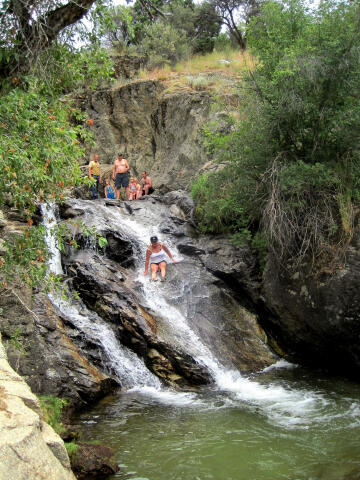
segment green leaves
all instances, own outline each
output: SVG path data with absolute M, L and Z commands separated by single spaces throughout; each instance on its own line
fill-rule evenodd
M 107 239 L 101 236 L 99 236 L 98 239 L 98 243 L 100 248 L 102 248 L 108 244 L 108 243 Z
M 85 117 L 69 103 L 44 96 L 36 90 L 37 81 L 30 78 L 27 92 L 19 87 L 12 90 L 7 94 L 0 96 L 0 156 L 2 167 L 2 175 L 0 175 L 0 205 L 6 203 L 16 210 L 24 222 L 15 234 L 8 237 L 4 245 L 5 253 L 0 260 L 0 279 L 4 287 L 10 279 L 20 277 L 32 286 L 41 284 L 46 276 L 48 252 L 44 240 L 44 227 L 34 225 L 34 216 L 41 202 L 62 202 L 69 188 L 87 181 L 81 172 L 78 161 L 85 156 L 83 142 L 91 140 L 85 126 Z M 51 275 L 46 278 L 50 284 L 57 280 Z
M 75 185 L 90 183 L 87 176 L 82 173 L 79 166 L 85 155 L 85 150 L 93 141 L 84 114 L 73 106 L 66 94 L 81 89 L 95 88 L 101 81 L 110 79 L 113 65 L 106 50 L 99 47 L 99 39 L 89 43 L 89 36 L 75 27 L 62 30 L 66 25 L 72 25 L 75 17 L 80 18 L 90 8 L 92 1 L 80 11 L 74 1 L 64 5 L 62 22 L 58 22 L 53 15 L 45 15 L 63 3 L 57 1 L 55 5 L 37 2 L 30 23 L 18 21 L 22 10 L 13 10 L 11 2 L 4 1 L 0 8 L 3 15 L 0 27 L 0 66 L 4 67 L 0 74 L 0 156 L 1 163 L 0 188 L 0 204 L 2 208 L 15 210 L 19 221 L 13 234 L 7 235 L 2 246 L 4 253 L 0 258 L 0 282 L 4 288 L 9 280 L 20 278 L 32 286 L 41 285 L 45 288 L 59 285 L 60 279 L 48 272 L 47 263 L 49 256 L 44 240 L 44 227 L 37 224 L 39 217 L 38 207 L 42 202 L 61 203 Z M 109 26 L 110 18 L 104 5 L 105 1 L 97 2 L 92 17 L 94 23 L 93 33 L 102 32 Z M 54 234 L 59 248 L 64 248 L 67 241 L 75 247 L 77 243 L 68 232 L 60 226 Z M 87 40 L 87 46 L 78 47 L 79 37 L 75 38 L 75 29 L 79 35 L 83 46 Z M 41 28 L 32 28 L 37 21 L 41 22 Z M 53 27 L 48 30 L 46 42 L 43 37 L 47 27 Z M 103 247 L 107 240 L 100 238 L 99 242 Z M 56 21 L 50 25 L 49 21 Z
M 350 241 L 353 230 L 355 203 L 359 206 L 360 190 L 360 83 L 360 5 L 349 1 L 340 2 L 324 1 L 316 12 L 308 11 L 300 0 L 291 0 L 286 2 L 266 2 L 257 17 L 253 19 L 249 28 L 248 44 L 259 58 L 259 63 L 246 82 L 248 89 L 241 102 L 240 121 L 230 134 L 220 136 L 207 134 L 205 138 L 209 153 L 226 165 L 222 170 L 198 181 L 193 189 L 200 221 L 204 229 L 212 231 L 221 229 L 241 235 L 249 230 L 254 234 L 260 228 L 278 259 L 288 266 L 290 258 L 294 265 L 306 257 L 314 262 L 327 261 Z M 232 188 L 224 193 L 224 188 L 233 174 Z M 215 204 L 218 204 L 219 220 L 214 220 Z M 226 201 L 227 210 L 222 208 Z
M 74 109 L 70 105 L 55 101 L 48 101 L 43 97 L 32 90 L 25 92 L 20 89 L 14 89 L 8 95 L 0 97 L 0 157 L 2 161 L 3 173 L 0 177 L 0 200 L 2 204 L 10 194 L 14 207 L 30 220 L 35 211 L 37 203 L 44 201 L 60 201 L 64 196 L 64 188 L 81 183 L 81 174 L 77 160 L 84 156 L 84 149 L 79 140 L 87 137 L 86 129 L 81 125 L 71 126 L 69 121 Z

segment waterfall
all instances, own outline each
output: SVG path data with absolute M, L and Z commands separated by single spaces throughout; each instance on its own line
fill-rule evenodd
M 107 361 L 106 370 L 113 371 L 120 381 L 122 386 L 130 388 L 136 386 L 149 386 L 156 389 L 160 388 L 161 384 L 158 378 L 149 371 L 142 360 L 133 352 L 124 346 L 117 340 L 113 331 L 95 312 L 90 312 L 82 302 L 68 299 L 68 300 L 63 299 L 60 295 L 49 294 L 49 299 L 63 317 L 69 321 L 88 338 L 100 345 L 106 357 Z M 56 244 L 56 238 L 52 231 L 56 223 L 56 215 L 54 205 L 42 205 L 43 222 L 46 228 L 46 241 L 50 252 L 49 267 L 50 271 L 56 274 L 63 274 L 61 263 L 61 256 Z
M 41 206 L 41 211 L 43 218 L 43 223 L 46 229 L 45 232 L 45 238 L 48 249 L 50 253 L 50 257 L 48 262 L 49 266 L 49 270 L 57 275 L 59 275 L 63 273 L 61 262 L 61 255 L 56 243 L 56 237 L 54 233 L 54 229 L 57 223 L 57 210 L 55 205 L 51 204 L 46 204 L 42 203 Z
M 254 408 L 260 408 L 268 417 L 278 424 L 300 427 L 315 418 L 318 411 L 328 403 L 320 392 L 306 391 L 290 389 L 279 385 L 266 385 L 257 380 L 244 377 L 238 370 L 225 367 L 212 353 L 210 347 L 206 346 L 193 330 L 182 313 L 174 306 L 170 305 L 158 284 L 151 283 L 143 274 L 144 257 L 150 236 L 157 235 L 169 248 L 177 260 L 182 259 L 171 239 L 159 231 L 157 218 L 150 211 L 148 216 L 139 220 L 133 215 L 123 214 L 119 207 L 108 207 L 97 202 L 95 211 L 89 201 L 72 200 L 73 206 L 84 211 L 83 221 L 90 226 L 94 226 L 100 231 L 116 231 L 128 237 L 136 247 L 136 251 L 140 252 L 137 261 L 138 274 L 136 280 L 141 284 L 144 297 L 149 307 L 157 314 L 165 319 L 169 326 L 169 330 L 173 332 L 173 343 L 189 354 L 200 364 L 207 368 L 214 380 L 217 391 L 222 392 L 227 395 L 227 403 L 234 403 L 245 402 Z M 161 401 L 187 403 L 195 403 L 200 400 L 192 394 L 179 394 L 148 385 L 144 386 L 144 382 L 134 383 L 134 388 L 145 394 L 155 396 Z M 293 368 L 286 362 L 282 361 L 271 368 Z

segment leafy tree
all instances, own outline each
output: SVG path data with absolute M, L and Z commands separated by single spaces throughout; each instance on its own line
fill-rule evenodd
M 168 1 L 158 0 L 149 4 L 138 1 L 131 7 L 118 7 L 109 9 L 109 14 L 113 21 L 113 27 L 107 32 L 106 37 L 112 46 L 120 50 L 125 46 L 131 47 L 139 53 L 150 56 L 155 55 L 157 60 L 150 63 L 157 64 L 161 56 L 159 52 L 159 44 L 167 41 L 171 35 L 170 42 L 178 44 L 179 55 L 175 55 L 177 59 L 181 58 L 185 43 L 187 43 L 186 54 L 190 52 L 197 53 L 209 52 L 213 50 L 215 40 L 220 31 L 222 21 L 212 3 L 206 1 L 196 5 L 190 0 L 174 0 Z M 159 24 L 164 31 L 167 40 L 158 39 L 154 44 L 153 31 L 158 35 L 161 29 L 154 24 Z M 170 57 L 174 58 L 174 54 L 169 56 L 168 52 L 164 52 L 164 60 L 171 62 Z
M 110 45 L 118 50 L 122 50 L 125 47 L 129 46 L 135 39 L 135 31 L 133 22 L 134 12 L 132 7 L 117 5 L 119 6 L 110 7 L 108 14 L 112 21 L 112 24 L 105 33 L 105 39 Z
M 358 127 L 360 123 L 359 77 L 360 71 L 360 6 L 352 2 L 323 2 L 315 12 L 308 11 L 301 1 L 267 2 L 249 27 L 248 43 L 259 60 L 256 70 L 248 75 L 248 91 L 242 98 L 242 120 L 227 137 L 210 135 L 209 145 L 214 156 L 228 164 L 225 168 L 205 181 L 207 191 L 212 188 L 211 201 L 227 202 L 229 208 L 222 218 L 225 228 L 237 234 L 260 231 L 266 235 L 268 246 L 285 265 L 298 265 L 306 258 L 318 266 L 326 262 L 330 263 L 345 251 L 354 231 L 355 214 L 360 202 L 360 133 Z M 204 229 L 211 229 L 207 213 L 211 209 L 209 200 L 204 200 L 195 189 L 200 220 Z M 227 183 L 230 171 L 233 175 L 233 188 L 226 190 L 215 186 Z
M 223 23 L 227 27 L 230 34 L 235 40 L 241 49 L 245 51 L 246 45 L 246 28 L 251 18 L 256 15 L 259 9 L 260 0 L 211 0 L 212 3 Z
M 109 78 L 111 64 L 105 52 L 95 44 L 79 49 L 74 48 L 72 35 L 64 37 L 58 36 L 61 31 L 84 14 L 93 2 L 70 2 L 65 4 L 50 2 L 27 2 L 15 0 L 1 3 L 2 15 L 0 24 L 1 62 L 6 67 L 1 70 L 2 86 L 0 97 L 0 157 L 2 165 L 2 174 L 0 178 L 0 206 L 15 209 L 25 222 L 23 227 L 1 242 L 5 253 L 0 259 L 0 279 L 4 287 L 10 279 L 22 278 L 31 285 L 40 285 L 45 277 L 48 253 L 44 241 L 44 227 L 38 224 L 36 212 L 41 202 L 61 202 L 67 189 L 79 183 L 90 182 L 81 175 L 78 161 L 85 156 L 85 146 L 91 143 L 91 120 L 79 112 L 64 93 L 76 88 L 91 88 L 102 78 Z M 58 239 L 60 247 L 64 234 L 69 242 L 74 243 L 71 235 L 62 226 Z M 16 29 L 9 36 L 6 30 L 10 25 Z M 99 61 L 103 66 L 99 72 Z
M 199 4 L 193 5 L 189 5 L 181 3 L 170 3 L 166 9 L 166 21 L 170 23 L 175 29 L 185 36 L 190 46 L 193 53 L 204 53 L 211 52 L 214 47 L 215 40 L 220 31 L 222 21 L 212 4 L 206 1 Z
M 210 52 L 214 49 L 215 41 L 220 32 L 222 21 L 216 10 L 216 9 L 212 3 L 206 1 L 195 6 L 195 10 L 194 27 L 193 31 L 194 31 L 192 42 L 194 53 L 206 53 Z
M 141 44 L 140 51 L 142 54 L 149 57 L 149 65 L 150 67 L 166 63 L 173 64 L 190 54 L 190 47 L 186 38 L 177 30 L 169 24 L 167 24 L 161 21 L 159 21 L 146 28 L 146 34 Z
M 3 77 L 15 74 L 17 70 L 28 71 L 35 59 L 58 38 L 59 34 L 67 27 L 79 21 L 89 10 L 96 0 L 71 0 L 64 4 L 61 0 L 50 1 L 44 0 L 39 1 L 31 0 L 5 0 L 1 3 L 0 12 L 0 68 Z

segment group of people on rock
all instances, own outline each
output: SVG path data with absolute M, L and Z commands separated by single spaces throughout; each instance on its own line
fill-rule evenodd
M 112 181 L 115 182 L 115 186 L 108 178 L 105 182 L 104 193 L 104 197 L 108 199 L 120 199 L 120 195 L 121 187 L 124 187 L 125 191 L 126 199 L 131 200 L 135 200 L 145 195 L 151 194 L 154 190 L 151 177 L 144 170 L 141 174 L 141 178 L 140 183 L 137 177 L 129 178 L 129 173 L 130 167 L 128 161 L 119 153 L 114 163 L 112 173 Z M 99 195 L 99 186 L 102 182 L 101 173 L 101 167 L 99 161 L 98 154 L 95 154 L 88 167 L 88 173 L 89 179 L 93 179 L 94 181 L 91 188 L 93 199 L 97 199 Z
M 129 179 L 129 173 L 130 167 L 128 161 L 119 153 L 114 163 L 112 173 L 112 179 L 115 183 L 115 192 L 110 179 L 105 179 L 104 196 L 109 199 L 119 199 L 121 187 L 125 187 L 126 197 L 129 200 L 135 200 L 145 195 L 151 194 L 154 190 L 151 177 L 144 170 L 141 174 L 141 182 L 135 177 Z M 157 273 L 160 272 L 160 280 L 164 282 L 166 274 L 167 257 L 169 257 L 174 264 L 176 261 L 167 247 L 159 240 L 157 236 L 150 237 L 150 244 L 147 249 L 146 254 L 144 275 L 148 274 L 150 264 L 151 278 L 152 281 L 157 281 Z M 94 180 L 91 187 L 93 199 L 98 199 L 99 186 L 102 182 L 101 175 L 101 168 L 97 154 L 95 154 L 92 161 L 89 162 L 88 173 L 89 178 Z

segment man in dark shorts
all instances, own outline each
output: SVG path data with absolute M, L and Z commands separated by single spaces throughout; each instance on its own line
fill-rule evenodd
M 122 154 L 119 153 L 117 158 L 114 163 L 112 175 L 113 180 L 115 180 L 116 195 L 116 199 L 120 199 L 120 190 L 122 185 L 125 189 L 126 193 L 126 198 L 129 199 L 129 182 L 128 171 L 130 168 L 128 163 L 126 159 L 122 158 Z

